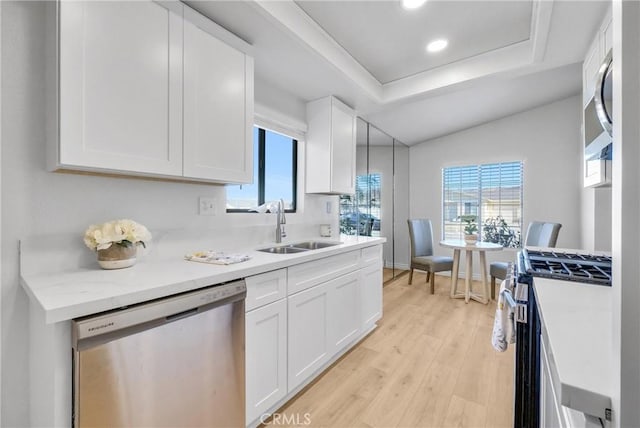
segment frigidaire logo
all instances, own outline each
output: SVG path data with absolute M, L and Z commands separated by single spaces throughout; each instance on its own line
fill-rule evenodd
M 106 328 L 113 326 L 114 324 L 113 322 L 110 322 L 96 326 L 88 328 L 89 333 L 90 332 Z

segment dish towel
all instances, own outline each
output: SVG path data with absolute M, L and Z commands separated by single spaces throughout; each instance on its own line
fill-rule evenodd
M 228 265 L 242 262 L 252 259 L 248 254 L 228 254 L 223 252 L 207 251 L 200 251 L 184 255 L 185 260 L 211 264 Z
M 509 344 L 515 343 L 515 334 L 514 313 L 505 300 L 503 293 L 506 289 L 508 282 L 509 281 L 505 280 L 501 283 L 495 316 L 492 337 L 492 344 L 495 349 L 500 352 L 505 352 Z

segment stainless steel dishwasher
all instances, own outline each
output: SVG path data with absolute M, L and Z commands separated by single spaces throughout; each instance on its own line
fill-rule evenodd
M 244 354 L 244 301 L 246 294 L 246 283 L 242 280 L 211 287 L 92 316 L 74 320 L 72 325 L 74 377 L 73 386 L 73 421 L 75 427 L 245 427 Z

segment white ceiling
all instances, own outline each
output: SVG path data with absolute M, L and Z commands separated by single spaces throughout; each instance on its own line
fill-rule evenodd
M 517 0 L 489 1 L 429 0 L 422 8 L 412 13 L 401 8 L 397 1 L 364 0 L 356 1 L 309 1 L 275 0 L 258 2 L 249 1 L 190 1 L 186 2 L 254 46 L 256 78 L 305 102 L 333 94 L 356 109 L 357 114 L 397 139 L 411 145 L 554 101 L 581 92 L 581 62 L 609 4 L 606 0 Z M 449 49 L 435 56 L 428 56 L 424 49 L 426 42 L 437 35 L 450 39 Z
M 381 83 L 386 83 L 441 66 L 485 53 L 527 40 L 530 36 L 533 7 L 533 1 L 430 1 L 415 11 L 404 10 L 399 1 L 306 1 L 295 2 L 301 8 Z M 445 37 L 449 42 L 449 48 L 437 54 L 425 54 L 427 42 Z

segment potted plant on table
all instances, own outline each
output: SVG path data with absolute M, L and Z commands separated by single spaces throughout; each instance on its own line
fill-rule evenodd
M 478 234 L 477 236 L 478 229 L 476 221 L 477 217 L 474 215 L 463 215 L 459 218 L 465 223 L 464 230 L 464 240 L 467 245 L 472 245 L 476 243 L 478 239 Z

